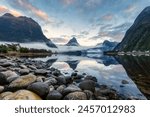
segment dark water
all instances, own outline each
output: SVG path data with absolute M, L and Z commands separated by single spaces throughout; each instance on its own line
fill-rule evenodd
M 52 64 L 51 67 L 54 67 L 58 69 L 63 73 L 68 75 L 75 70 L 77 70 L 80 74 L 85 73 L 97 77 L 99 84 L 104 84 L 116 90 L 122 95 L 127 98 L 146 99 L 150 99 L 150 57 L 143 57 L 145 56 L 138 57 L 128 56 L 110 57 L 97 54 L 93 54 L 91 55 L 83 56 L 79 56 L 59 55 L 54 55 L 51 57 L 40 58 L 36 58 L 35 60 L 39 60 L 46 61 Z M 122 84 L 123 79 L 124 80 L 128 81 L 128 84 Z

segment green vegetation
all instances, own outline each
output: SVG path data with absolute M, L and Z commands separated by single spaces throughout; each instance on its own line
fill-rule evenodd
M 18 44 L 9 44 L 3 45 L 4 44 L 0 45 L 0 53 L 8 53 L 12 52 L 19 53 L 31 53 L 35 54 L 38 53 L 36 54 L 41 53 L 52 53 L 52 51 L 43 49 L 36 49 L 30 48 L 22 47 Z

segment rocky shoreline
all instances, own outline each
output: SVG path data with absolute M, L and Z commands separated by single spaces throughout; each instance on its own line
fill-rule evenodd
M 96 77 L 84 74 L 79 74 L 78 71 L 74 71 L 71 75 L 63 75 L 58 69 L 52 68 L 50 63 L 39 61 L 35 61 L 30 59 L 24 58 L 16 58 L 4 57 L 0 59 L 0 99 L 3 100 L 112 100 L 126 99 L 124 97 L 120 95 L 113 89 L 112 89 L 105 85 L 98 85 Z

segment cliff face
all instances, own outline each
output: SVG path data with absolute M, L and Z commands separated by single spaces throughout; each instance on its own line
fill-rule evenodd
M 146 8 L 139 14 L 134 23 L 129 29 L 126 33 L 124 38 L 123 38 L 122 42 L 118 44 L 114 50 L 119 51 L 128 51 L 139 50 L 141 51 L 150 50 L 150 6 Z
M 55 44 L 54 44 L 44 36 L 44 35 L 39 24 L 32 19 L 27 17 L 22 16 L 18 17 L 14 17 L 14 16 L 8 13 L 4 14 L 4 15 L 0 17 L 0 41 L 11 42 L 18 42 L 22 43 L 35 42 L 43 42 L 47 44 L 48 46 L 52 47 L 56 47 Z

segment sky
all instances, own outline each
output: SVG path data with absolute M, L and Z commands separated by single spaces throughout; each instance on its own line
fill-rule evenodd
M 150 0 L 0 0 L 0 16 L 6 13 L 10 13 L 17 17 L 20 16 L 25 16 L 30 17 L 36 21 L 40 24 L 44 34 L 47 38 L 52 40 L 55 44 L 64 44 L 68 42 L 72 37 L 76 37 L 79 43 L 84 46 L 93 46 L 99 43 L 101 43 L 105 40 L 116 41 L 120 42 L 123 38 L 127 30 L 131 26 L 138 15 L 142 10 L 150 4 Z

